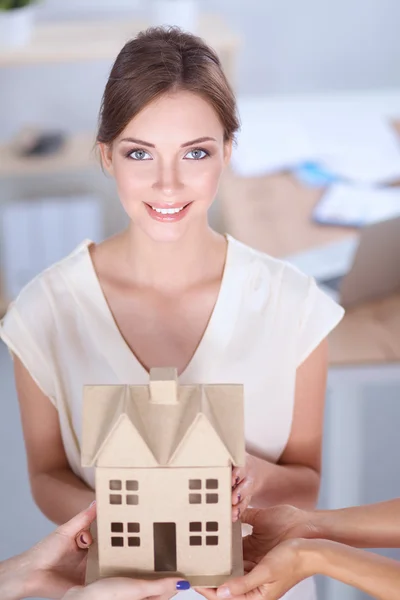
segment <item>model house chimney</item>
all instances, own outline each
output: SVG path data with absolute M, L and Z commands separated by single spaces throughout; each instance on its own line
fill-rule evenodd
M 150 401 L 155 404 L 167 404 L 169 405 L 178 403 L 178 383 L 177 370 L 174 368 L 152 368 L 150 371 Z

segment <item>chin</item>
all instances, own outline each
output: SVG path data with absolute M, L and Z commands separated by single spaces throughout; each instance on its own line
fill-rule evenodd
M 159 243 L 170 243 L 177 242 L 185 237 L 188 230 L 188 228 L 185 224 L 181 222 L 182 223 L 166 224 L 151 224 L 146 223 L 146 227 L 142 227 L 142 230 L 146 235 L 149 238 L 154 242 Z

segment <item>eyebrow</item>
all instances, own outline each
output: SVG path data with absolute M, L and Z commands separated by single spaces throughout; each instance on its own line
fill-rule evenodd
M 208 141 L 212 141 L 216 142 L 217 140 L 215 138 L 209 137 L 202 137 L 186 142 L 180 146 L 183 148 Z M 128 142 L 153 148 L 155 148 L 155 145 L 149 142 L 135 138 L 127 137 L 129 138 L 124 138 L 120 141 L 123 142 Z

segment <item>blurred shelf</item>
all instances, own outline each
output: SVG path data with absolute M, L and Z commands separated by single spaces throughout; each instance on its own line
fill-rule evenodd
M 68 137 L 62 149 L 49 156 L 35 157 L 20 157 L 14 153 L 11 145 L 4 144 L 0 146 L 0 177 L 10 177 L 32 175 L 50 174 L 60 172 L 84 170 L 96 166 L 97 160 L 94 148 L 95 137 L 93 133 L 85 133 L 72 134 Z
M 20 66 L 66 62 L 80 62 L 90 60 L 114 59 L 117 55 L 127 40 L 134 37 L 138 32 L 149 26 L 144 20 L 126 20 L 94 21 L 57 21 L 40 22 L 36 24 L 32 40 L 29 44 L 22 48 L 9 50 L 0 52 L 0 67 Z M 238 35 L 233 32 L 225 21 L 217 15 L 205 15 L 200 19 L 199 33 L 216 51 L 222 54 L 236 49 L 240 41 Z

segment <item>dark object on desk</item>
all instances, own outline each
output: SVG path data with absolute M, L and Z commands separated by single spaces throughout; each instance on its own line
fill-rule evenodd
M 51 131 L 45 131 L 32 127 L 26 127 L 20 131 L 12 141 L 11 144 L 13 150 L 18 156 L 26 158 L 48 156 L 56 153 L 62 148 L 66 140 L 66 135 L 64 132 L 55 130 Z
M 60 150 L 65 142 L 65 135 L 59 132 L 50 132 L 41 134 L 36 138 L 30 147 L 27 147 L 22 150 L 21 155 L 26 157 L 41 156 L 46 156 L 54 153 Z

